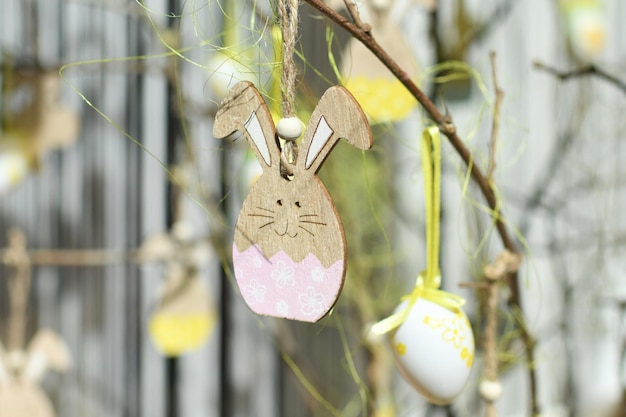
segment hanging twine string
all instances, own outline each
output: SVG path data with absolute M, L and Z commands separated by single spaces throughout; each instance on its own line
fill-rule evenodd
M 522 259 L 519 254 L 515 254 L 505 250 L 497 258 L 492 264 L 488 265 L 484 268 L 485 281 L 483 286 L 487 291 L 487 315 L 486 325 L 483 338 L 483 346 L 485 351 L 483 380 L 479 383 L 479 392 L 485 403 L 485 417 L 497 417 L 497 412 L 495 403 L 502 393 L 502 386 L 498 379 L 497 333 L 498 327 L 498 312 L 499 284 L 511 274 L 518 270 Z
M 9 248 L 4 252 L 3 262 L 8 265 L 14 268 L 14 274 L 9 281 L 10 313 L 8 324 L 7 347 L 14 350 L 22 349 L 25 341 L 26 317 L 26 310 L 31 278 L 31 265 L 30 260 L 26 251 L 26 239 L 23 233 L 16 229 L 11 229 L 8 234 L 9 244 Z
M 279 8 L 283 47 L 282 58 L 282 69 L 281 82 L 282 104 L 283 118 L 294 117 L 295 88 L 297 71 L 293 57 L 294 55 L 298 25 L 298 0 L 279 0 Z
M 400 326 L 407 318 L 414 304 L 421 298 L 428 300 L 451 310 L 456 310 L 463 306 L 465 302 L 463 298 L 439 289 L 441 281 L 439 262 L 440 234 L 440 193 L 441 171 L 441 144 L 439 129 L 435 126 L 431 126 L 423 132 L 421 145 L 424 181 L 426 212 L 427 268 L 419 274 L 413 291 L 400 299 L 407 304 L 402 309 L 373 325 L 372 332 L 379 334 L 384 334 Z
M 286 178 L 290 178 L 293 174 L 298 151 L 296 140 L 302 133 L 302 125 L 295 113 L 295 94 L 297 71 L 294 60 L 294 55 L 298 25 L 298 0 L 279 0 L 279 8 L 282 39 L 282 52 L 281 59 L 282 63 L 281 84 L 282 108 L 283 117 L 276 126 L 278 136 L 285 140 L 281 153 L 281 175 Z

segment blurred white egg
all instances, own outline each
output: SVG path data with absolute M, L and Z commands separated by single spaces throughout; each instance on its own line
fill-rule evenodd
M 593 61 L 600 57 L 605 47 L 607 35 L 607 26 L 605 17 L 601 7 L 579 7 L 571 10 L 567 16 L 570 41 L 574 53 L 581 59 L 585 61 Z
M 245 80 L 250 81 L 254 81 L 255 75 L 251 68 L 245 66 L 245 56 L 242 54 L 229 54 L 221 52 L 216 52 L 210 59 L 207 65 L 211 72 L 208 80 L 208 84 L 215 96 L 220 98 L 224 97 L 233 86 L 239 82 Z
M 450 403 L 455 397 L 461 393 L 468 379 L 473 361 L 475 349 L 473 333 L 468 318 L 461 309 L 452 310 L 420 297 L 413 306 L 406 319 L 393 334 L 392 339 L 396 361 L 403 377 L 430 402 L 441 405 Z M 406 300 L 395 311 L 400 311 L 408 306 Z
M 29 173 L 29 164 L 27 159 L 24 154 L 16 151 L 9 151 L 7 152 L 0 153 L 0 193 L 4 192 L 16 185 Z

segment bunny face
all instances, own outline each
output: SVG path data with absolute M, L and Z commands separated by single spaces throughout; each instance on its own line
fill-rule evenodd
M 344 232 L 336 210 L 326 189 L 316 173 L 340 137 L 361 149 L 372 147 L 372 137 L 366 117 L 350 93 L 341 87 L 332 87 L 323 95 L 308 124 L 301 146 L 300 154 L 293 169 L 293 178 L 282 177 L 280 167 L 280 150 L 273 122 L 266 106 L 257 90 L 249 82 L 241 82 L 235 86 L 221 104 L 214 125 L 214 135 L 220 139 L 239 129 L 244 133 L 263 168 L 263 173 L 251 189 L 245 200 L 236 224 L 233 249 L 233 264 L 238 285 L 245 300 L 254 311 L 260 314 L 314 322 L 324 316 L 334 304 L 344 283 L 346 250 Z
M 252 244 L 258 245 L 267 259 L 283 250 L 294 262 L 300 262 L 310 254 L 314 254 L 326 267 L 343 257 L 345 239 L 341 223 L 327 190 L 317 176 L 295 175 L 292 181 L 280 177 L 275 179 L 276 174 L 272 172 L 262 175 L 252 187 L 240 213 L 235 231 L 235 245 L 240 249 L 245 249 Z

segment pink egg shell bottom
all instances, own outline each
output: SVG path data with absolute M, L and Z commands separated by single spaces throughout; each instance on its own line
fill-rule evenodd
M 253 245 L 241 253 L 233 244 L 233 263 L 236 279 L 241 293 L 248 306 L 257 314 L 309 322 L 316 322 L 326 314 L 335 303 L 343 284 L 344 274 L 344 264 L 343 259 L 339 260 L 326 269 L 315 255 L 309 254 L 305 259 L 298 263 L 294 262 L 285 252 L 281 251 L 268 260 L 262 253 L 258 245 Z

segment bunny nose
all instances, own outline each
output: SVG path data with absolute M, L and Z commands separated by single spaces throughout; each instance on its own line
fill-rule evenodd
M 298 234 L 298 222 L 297 213 L 294 212 L 287 202 L 281 201 L 282 205 L 277 212 L 274 226 L 274 230 L 278 235 L 282 237 L 286 237 L 295 238 Z

